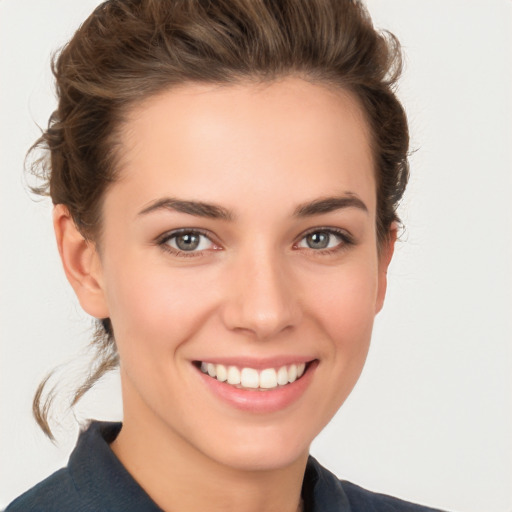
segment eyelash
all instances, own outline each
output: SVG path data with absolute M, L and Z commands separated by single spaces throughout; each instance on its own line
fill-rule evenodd
M 203 257 L 205 250 L 199 251 L 182 251 L 172 247 L 167 243 L 171 240 L 181 235 L 191 234 L 192 235 L 199 235 L 205 237 L 213 244 L 216 245 L 211 239 L 211 235 L 206 231 L 197 228 L 191 229 L 183 228 L 166 233 L 159 237 L 156 242 L 163 250 L 175 256 L 182 257 Z
M 335 228 L 319 227 L 310 230 L 302 234 L 299 240 L 292 245 L 295 249 L 298 244 L 308 236 L 317 233 L 321 233 L 336 237 L 341 241 L 335 247 L 324 249 L 301 248 L 321 256 L 328 256 L 339 252 L 356 243 L 350 234 L 343 230 Z M 171 240 L 185 234 L 198 235 L 205 237 L 213 244 L 216 245 L 208 232 L 197 228 L 191 229 L 184 228 L 166 233 L 159 237 L 156 242 L 163 250 L 175 256 L 182 257 L 201 257 L 205 255 L 206 250 L 194 251 L 182 251 L 172 247 L 167 243 Z
M 336 254 L 346 249 L 350 246 L 355 244 L 355 240 L 349 233 L 344 230 L 330 227 L 316 227 L 302 234 L 298 242 L 294 243 L 294 247 L 298 245 L 303 240 L 308 236 L 312 234 L 319 233 L 327 234 L 337 238 L 341 241 L 337 245 L 331 248 L 321 249 L 304 248 L 304 249 L 312 252 L 319 256 L 328 256 Z

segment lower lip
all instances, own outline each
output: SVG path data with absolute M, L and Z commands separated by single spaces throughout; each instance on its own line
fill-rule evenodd
M 297 380 L 284 386 L 279 386 L 276 388 L 263 391 L 250 389 L 240 389 L 211 377 L 203 372 L 199 369 L 196 369 L 205 384 L 221 400 L 238 409 L 256 413 L 267 413 L 276 412 L 286 408 L 298 400 L 305 392 L 312 380 L 314 372 L 318 364 L 318 361 L 313 361 L 307 365 L 305 373 Z

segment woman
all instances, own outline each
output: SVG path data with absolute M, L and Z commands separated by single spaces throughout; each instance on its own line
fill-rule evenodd
M 77 393 L 77 400 L 100 376 L 119 362 L 124 410 L 123 425 L 93 422 L 81 436 L 67 466 L 16 500 L 7 510 L 308 510 L 431 510 L 341 482 L 308 455 L 311 442 L 344 402 L 359 377 L 368 349 L 374 317 L 383 306 L 387 272 L 397 234 L 396 208 L 407 183 L 408 134 L 404 111 L 392 91 L 401 67 L 398 42 L 375 31 L 362 5 L 353 1 L 270 2 L 239 0 L 219 2 L 109 0 L 96 9 L 60 54 L 54 66 L 60 103 L 38 145 L 49 150 L 50 160 L 42 163 L 40 193 L 50 193 L 54 206 L 54 228 L 65 273 L 84 310 L 99 321 L 97 370 Z M 42 385 L 35 399 L 35 413 L 42 428 L 51 436 Z

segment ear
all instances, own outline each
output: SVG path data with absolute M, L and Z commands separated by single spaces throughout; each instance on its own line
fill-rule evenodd
M 395 221 L 391 226 L 386 238 L 382 243 L 378 257 L 378 287 L 375 313 L 377 314 L 383 307 L 387 286 L 387 271 L 392 258 L 397 237 L 397 224 Z
M 73 288 L 82 307 L 89 314 L 97 318 L 105 318 L 109 317 L 102 279 L 102 271 L 101 262 L 95 245 L 91 240 L 86 240 L 77 228 L 66 206 L 59 204 L 54 207 L 53 216 L 53 223 L 59 252 L 65 273 L 68 280 Z

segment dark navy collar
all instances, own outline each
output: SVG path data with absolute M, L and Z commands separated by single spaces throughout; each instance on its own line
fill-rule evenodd
M 347 496 L 339 479 L 332 473 L 319 464 L 315 457 L 309 456 L 304 477 L 302 489 L 302 495 L 304 502 L 304 512 L 351 512 L 352 510 Z
M 84 504 L 84 510 L 122 510 L 126 512 L 162 512 L 149 496 L 133 478 L 112 451 L 109 445 L 117 436 L 121 429 L 122 423 L 92 422 L 88 428 L 80 434 L 77 444 L 69 459 L 68 470 L 73 480 L 76 490 Z

